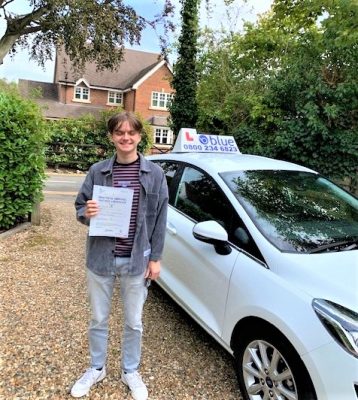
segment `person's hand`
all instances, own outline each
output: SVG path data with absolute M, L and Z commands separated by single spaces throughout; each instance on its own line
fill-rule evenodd
M 145 280 L 146 279 L 156 280 L 159 277 L 160 273 L 161 265 L 159 260 L 157 261 L 149 261 L 145 276 Z
M 99 206 L 97 201 L 95 200 L 88 200 L 86 204 L 85 212 L 84 214 L 86 218 L 91 218 L 97 215 L 99 211 Z

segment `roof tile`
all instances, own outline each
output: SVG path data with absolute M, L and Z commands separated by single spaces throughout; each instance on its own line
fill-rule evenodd
M 123 90 L 130 88 L 134 83 L 140 79 L 149 71 L 162 61 L 162 56 L 158 53 L 153 53 L 129 49 L 124 49 L 124 57 L 118 69 L 112 71 L 108 69 L 101 71 L 96 71 L 96 63 L 86 63 L 84 74 L 75 73 L 70 60 L 63 52 L 58 51 L 56 59 L 56 75 L 55 80 L 75 84 L 80 78 L 84 78 L 90 86 L 94 86 L 118 89 Z

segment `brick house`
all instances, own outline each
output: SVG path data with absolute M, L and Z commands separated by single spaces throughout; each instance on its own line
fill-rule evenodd
M 160 54 L 128 49 L 125 49 L 123 60 L 118 69 L 113 71 L 108 70 L 96 71 L 95 63 L 87 63 L 83 73 L 79 74 L 74 72 L 69 58 L 62 52 L 58 52 L 56 57 L 53 83 L 39 82 L 19 79 L 19 86 L 21 93 L 25 96 L 29 96 L 34 89 L 39 89 L 43 97 L 35 100 L 42 106 L 44 116 L 49 119 L 58 119 L 76 117 L 86 114 L 98 116 L 101 110 L 119 106 L 128 111 L 139 112 L 153 127 L 155 146 L 164 150 L 169 148 L 173 141 L 173 134 L 169 128 L 167 119 L 169 115 L 167 105 L 173 93 L 170 83 L 172 76 L 171 66 L 161 58 Z

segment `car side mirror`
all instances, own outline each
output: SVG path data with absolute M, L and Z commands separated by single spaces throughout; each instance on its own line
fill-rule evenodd
M 193 235 L 196 239 L 213 245 L 217 253 L 221 255 L 227 255 L 231 253 L 232 249 L 228 242 L 228 235 L 225 229 L 215 221 L 205 221 L 196 224 L 193 229 Z

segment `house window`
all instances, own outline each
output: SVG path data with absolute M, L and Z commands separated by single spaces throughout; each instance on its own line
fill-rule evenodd
M 172 97 L 172 94 L 170 93 L 156 92 L 152 92 L 151 106 L 154 108 L 157 108 L 168 109 L 168 106 L 170 101 Z
M 108 103 L 111 104 L 122 104 L 123 98 L 123 96 L 121 92 L 108 91 Z
M 75 98 L 76 100 L 89 101 L 89 96 L 90 92 L 88 88 L 79 86 L 78 85 L 75 89 Z
M 173 135 L 172 131 L 168 128 L 162 128 L 158 127 L 156 128 L 155 129 L 155 144 L 172 144 L 173 140 Z

